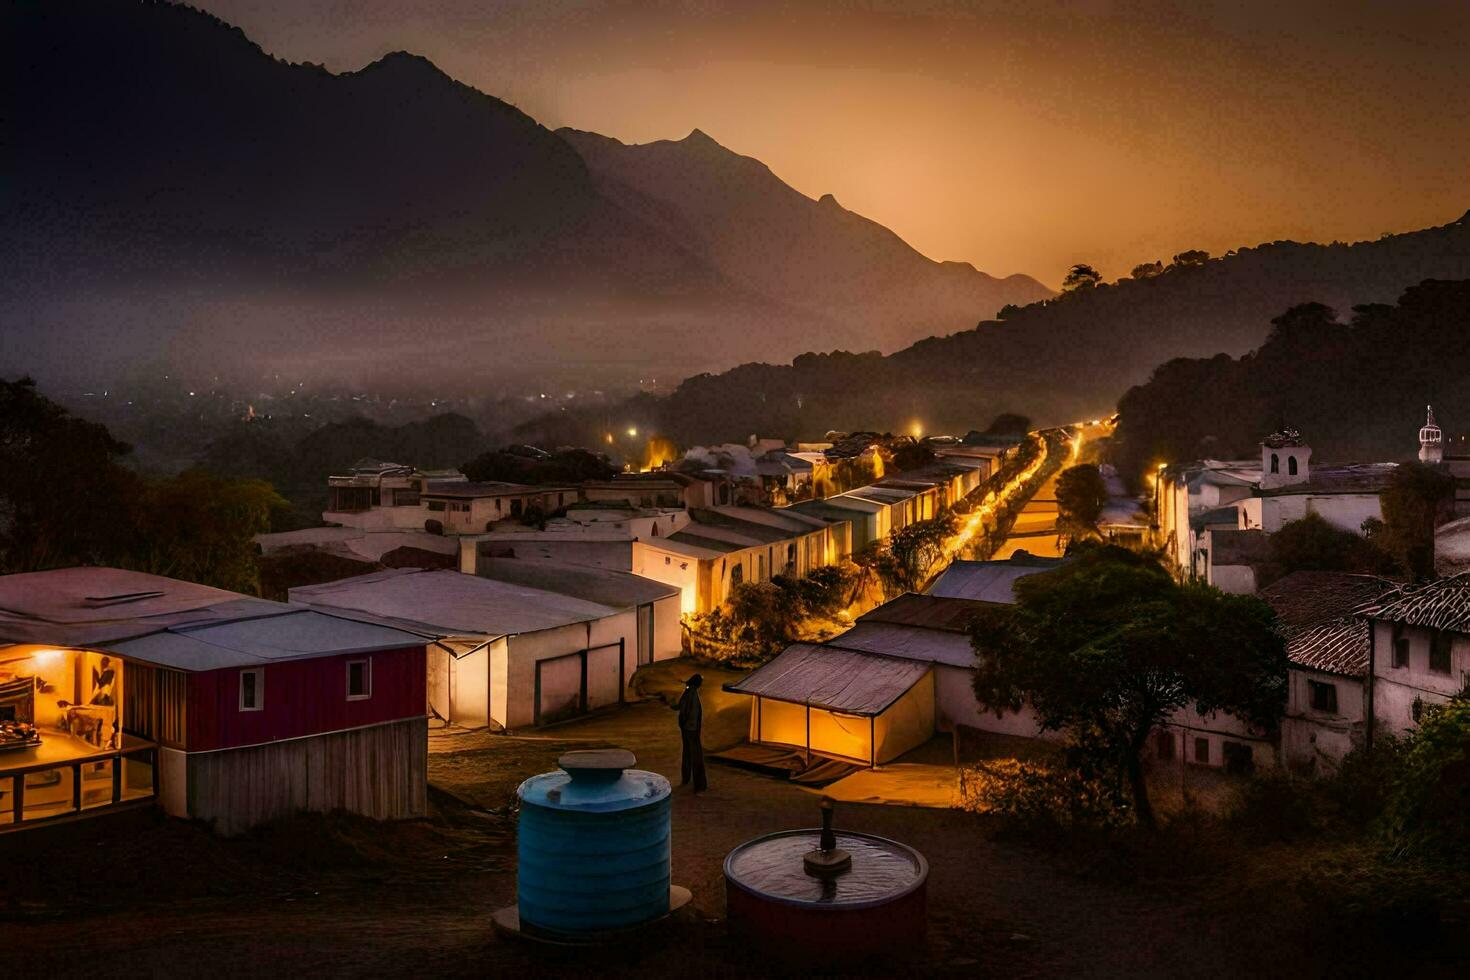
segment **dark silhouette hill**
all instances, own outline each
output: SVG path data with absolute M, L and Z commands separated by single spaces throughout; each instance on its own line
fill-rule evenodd
M 932 264 L 891 236 L 892 293 L 913 289 L 917 308 L 937 311 L 889 325 L 884 316 L 848 319 L 743 278 L 711 243 L 739 229 L 698 225 L 704 215 L 674 211 L 591 173 L 577 149 L 511 105 L 456 82 L 422 57 L 400 52 L 344 75 L 272 59 L 235 27 L 185 6 L 154 2 L 8 3 L 0 36 L 6 82 L 0 104 L 6 150 L 0 172 L 0 256 L 7 265 L 0 303 L 8 334 L 0 369 L 99 376 L 150 355 L 214 370 L 279 370 L 364 379 L 385 375 L 463 384 L 543 370 L 681 375 L 762 356 L 790 357 L 809 346 L 894 345 L 957 326 L 958 303 L 924 298 L 947 293 Z M 1005 303 L 1036 298 L 1036 283 L 1000 283 L 962 323 Z M 783 195 L 759 211 L 818 206 L 770 176 L 765 192 Z M 837 262 L 828 271 L 850 282 L 875 274 L 872 264 L 844 272 Z M 862 234 L 889 233 L 866 222 Z
M 958 262 L 935 262 L 920 254 L 889 229 L 842 207 L 830 193 L 814 201 L 787 185 L 759 160 L 732 152 L 698 129 L 682 140 L 630 145 L 593 133 L 563 128 L 557 132 L 579 151 L 604 194 L 709 262 L 725 276 L 757 293 L 818 315 L 861 326 L 870 345 L 894 350 L 925 334 L 962 328 L 1010 303 L 1023 304 L 1051 297 L 1052 292 L 1028 276 L 1014 275 L 1001 280 Z
M 1344 312 L 1362 304 L 1393 303 L 1407 288 L 1427 279 L 1470 279 L 1470 220 L 1470 216 L 1443 226 L 1350 245 L 1277 242 L 1236 250 L 1220 258 L 1170 264 L 1155 275 L 1079 289 L 954 334 L 923 340 L 893 354 L 805 354 L 788 364 L 748 364 L 724 373 L 690 378 L 666 399 L 638 399 L 621 413 L 681 442 L 739 439 L 752 434 L 813 438 L 830 429 L 907 430 L 917 422 L 927 432 L 965 432 L 1003 411 L 1021 412 L 1046 425 L 1109 414 L 1125 390 L 1147 380 L 1156 365 L 1172 359 L 1244 354 L 1265 341 L 1273 318 L 1295 306 L 1313 301 Z M 566 441 L 595 437 L 599 420 L 564 416 L 524 426 L 523 437 Z M 1381 383 L 1365 378 L 1344 383 Z

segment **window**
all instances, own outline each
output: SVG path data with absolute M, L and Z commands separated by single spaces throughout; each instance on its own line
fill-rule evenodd
M 371 660 L 354 660 L 346 663 L 347 695 L 347 700 L 364 700 L 371 698 Z
M 1431 636 L 1431 640 L 1429 660 L 1429 668 L 1432 673 L 1449 674 L 1451 670 L 1451 634 L 1443 631 L 1435 631 Z
M 731 568 L 730 577 L 730 582 L 732 589 L 743 582 L 743 565 L 736 564 Z
M 1175 754 L 1175 740 L 1172 732 L 1166 731 L 1157 732 L 1156 749 L 1157 758 L 1162 761 L 1169 761 L 1173 759 Z
M 467 502 L 455 502 L 450 505 L 450 510 L 454 512 L 463 513 L 469 513 L 471 509 L 471 504 Z
M 1405 668 L 1409 667 L 1410 644 L 1408 638 L 1403 635 L 1403 623 L 1394 623 L 1392 629 L 1392 666 L 1396 668 Z
M 1270 462 L 1270 472 L 1274 474 L 1280 472 L 1279 460 L 1279 456 L 1273 453 Z
M 1313 710 L 1317 711 L 1337 713 L 1338 708 L 1337 696 L 1335 684 L 1308 680 L 1308 685 L 1310 705 Z
M 264 669 L 256 669 L 242 670 L 239 675 L 239 711 L 256 711 L 263 710 L 263 681 Z
M 1288 459 L 1288 475 L 1298 475 L 1298 459 L 1294 456 L 1290 456 Z
M 1208 738 L 1198 737 L 1194 741 L 1194 762 L 1207 765 L 1210 761 L 1210 744 Z
M 446 505 L 444 501 L 440 500 L 431 500 L 427 502 L 427 510 L 434 512 L 442 512 L 446 510 Z

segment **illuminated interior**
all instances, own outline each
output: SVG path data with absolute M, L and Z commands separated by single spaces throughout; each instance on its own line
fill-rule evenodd
M 57 816 L 153 795 L 153 767 L 150 758 L 120 758 L 118 753 L 146 748 L 149 743 L 124 733 L 124 662 L 116 656 L 88 650 L 17 644 L 0 650 L 0 826 Z

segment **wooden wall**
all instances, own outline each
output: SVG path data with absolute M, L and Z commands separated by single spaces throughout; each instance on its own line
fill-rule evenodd
M 234 834 L 257 824 L 303 811 L 320 812 L 342 809 L 378 819 L 405 819 L 426 816 L 427 720 L 421 717 L 369 727 L 244 748 L 188 755 L 188 815 L 212 823 L 219 834 Z
M 426 659 L 423 645 L 404 649 L 273 662 L 263 665 L 263 711 L 241 711 L 239 705 L 240 667 L 190 673 L 186 750 L 193 752 L 253 745 L 422 716 L 426 713 Z M 347 663 L 354 660 L 370 660 L 372 675 L 372 697 L 365 699 L 347 699 Z

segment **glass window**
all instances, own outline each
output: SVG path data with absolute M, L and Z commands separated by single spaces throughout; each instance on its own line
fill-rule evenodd
M 1208 738 L 1198 737 L 1194 741 L 1194 761 L 1198 763 L 1208 764 L 1210 760 L 1210 744 Z
M 347 662 L 347 700 L 363 700 L 371 697 L 371 662 L 367 660 L 356 660 Z
M 1326 682 L 1308 681 L 1311 708 L 1316 711 L 1337 712 L 1337 697 L 1335 684 Z
M 264 669 L 241 670 L 239 677 L 239 711 L 255 711 L 263 709 L 263 679 Z
M 1451 673 L 1451 634 L 1443 631 L 1435 631 L 1431 637 L 1431 644 L 1429 660 L 1429 668 L 1431 672 L 1446 674 Z

